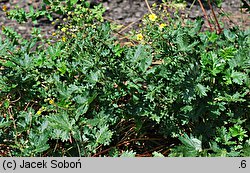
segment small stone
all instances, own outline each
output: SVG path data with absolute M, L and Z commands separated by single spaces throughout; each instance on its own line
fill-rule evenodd
M 135 17 L 139 17 L 138 18 L 142 16 L 142 12 L 138 11 L 140 12 L 136 12 L 135 15 Z
M 19 26 L 18 29 L 22 31 L 27 30 L 27 28 L 23 26 Z

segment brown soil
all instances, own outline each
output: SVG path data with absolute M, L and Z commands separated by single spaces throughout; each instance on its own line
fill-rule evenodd
M 105 19 L 123 25 L 126 27 L 125 32 L 136 26 L 140 21 L 144 14 L 149 13 L 145 0 L 138 0 L 134 1 L 130 0 L 91 0 L 97 2 L 102 2 L 106 10 L 105 15 Z M 225 26 L 223 27 L 231 27 L 236 25 L 244 29 L 249 28 L 250 21 L 249 18 L 249 13 L 240 8 L 242 4 L 240 0 L 226 0 L 222 5 L 222 9 L 215 9 L 216 12 L 228 14 L 223 17 L 219 17 L 219 20 L 223 22 Z M 33 26 L 40 27 L 43 33 L 48 36 L 54 32 L 55 28 L 51 25 L 49 21 L 45 19 L 41 19 L 37 25 L 32 24 L 31 22 L 24 24 L 19 24 L 6 18 L 5 14 L 1 7 L 0 11 L 0 26 L 10 26 L 14 27 L 17 32 L 28 37 L 28 36 Z M 37 7 L 41 7 L 41 0 L 0 0 L 0 7 L 6 5 L 8 9 L 12 9 L 16 6 L 19 6 L 19 8 L 23 8 L 28 11 L 30 5 Z M 187 3 L 187 9 L 182 12 L 186 17 L 194 19 L 199 16 L 203 17 L 203 14 L 199 4 L 190 5 L 192 1 Z M 159 3 L 159 0 L 148 0 L 149 4 L 151 5 L 156 2 Z M 210 14 L 211 12 L 207 7 L 207 13 Z

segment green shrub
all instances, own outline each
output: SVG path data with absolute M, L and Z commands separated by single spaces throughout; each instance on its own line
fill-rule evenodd
M 3 32 L 7 38 L 1 41 L 1 83 L 0 87 L 1 103 L 1 126 L 1 139 L 8 139 L 5 144 L 12 146 L 9 155 L 33 156 L 37 156 L 47 151 L 49 155 L 69 155 L 74 152 L 74 155 L 87 156 L 94 152 L 99 145 L 109 145 L 113 133 L 109 128 L 117 119 L 108 108 L 110 103 L 106 99 L 107 95 L 106 91 L 110 91 L 114 86 L 110 83 L 108 77 L 114 70 L 110 64 L 117 57 L 111 46 L 114 42 L 110 36 L 110 29 L 108 24 L 102 23 L 98 23 L 99 17 L 91 15 L 98 9 L 79 8 L 84 11 L 75 11 L 76 15 L 72 15 L 72 18 L 62 23 L 62 28 L 71 29 L 71 26 L 78 29 L 70 33 L 66 33 L 63 29 L 57 30 L 59 37 L 54 37 L 55 44 L 47 44 L 50 40 L 41 42 L 34 34 L 30 40 L 26 40 L 12 30 L 7 27 L 3 28 Z M 14 17 L 20 16 L 18 11 L 13 11 Z M 62 147 L 60 141 L 69 143 Z M 79 15 L 85 15 L 80 19 L 86 19 L 79 21 Z M 49 149 L 54 147 L 54 151 Z M 66 12 L 71 9 L 65 9 Z M 71 34 L 75 34 L 74 38 Z
M 207 155 L 214 154 L 219 155 L 224 148 L 226 156 L 235 156 L 244 155 L 245 151 L 249 149 L 249 91 L 250 87 L 249 78 L 249 52 L 249 30 L 245 31 L 241 31 L 237 28 L 231 29 L 225 29 L 223 33 L 219 35 L 212 32 L 200 32 L 202 20 L 192 21 L 175 19 L 166 16 L 161 17 L 161 13 L 157 15 L 151 14 L 144 19 L 144 25 L 139 33 L 141 37 L 140 41 L 144 44 L 150 43 L 152 57 L 153 61 L 161 63 L 146 70 L 144 75 L 139 77 L 141 82 L 147 84 L 147 90 L 143 93 L 144 97 L 143 101 L 149 108 L 142 108 L 146 113 L 143 114 L 159 123 L 159 132 L 167 136 L 171 135 L 179 137 L 182 142 L 185 140 L 192 141 L 189 137 L 182 138 L 188 133 L 201 138 L 200 147 L 201 151 Z M 147 56 L 142 54 L 141 62 L 147 62 Z M 172 155 L 177 156 L 179 149 L 173 151 Z M 139 65 L 140 61 L 131 65 L 131 67 L 135 67 Z M 142 69 L 138 69 L 139 74 L 143 73 Z M 179 155 L 184 155 L 182 149 Z M 152 19 L 152 15 L 158 16 Z M 169 23 L 165 23 L 166 17 Z M 187 154 L 183 156 L 195 156 Z M 188 147 L 183 150 L 189 151 Z M 228 136 L 225 140 L 224 135 Z M 137 73 L 131 73 L 130 76 Z

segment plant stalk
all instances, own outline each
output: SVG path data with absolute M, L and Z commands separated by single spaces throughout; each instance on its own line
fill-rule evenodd
M 220 25 L 217 18 L 212 5 L 211 4 L 210 0 L 208 0 L 209 7 L 212 12 L 214 18 L 217 26 L 218 28 L 217 32 L 219 35 L 222 31 L 223 30 Z
M 205 17 L 207 21 L 211 31 L 215 30 L 213 28 L 213 27 L 209 21 L 208 15 L 207 14 L 201 1 L 202 0 L 198 0 L 200 6 L 204 14 L 204 18 Z

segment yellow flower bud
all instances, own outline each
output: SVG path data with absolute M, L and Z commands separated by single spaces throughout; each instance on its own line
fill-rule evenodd
M 66 32 L 67 29 L 64 27 L 60 30 L 63 32 Z
M 54 104 L 54 100 L 52 99 L 50 99 L 49 102 L 49 104 L 53 105 Z
M 165 26 L 166 28 L 166 24 L 162 23 L 159 25 L 159 29 L 162 30 Z
M 4 5 L 3 4 L 2 9 L 5 13 L 7 11 L 7 7 L 8 6 Z

